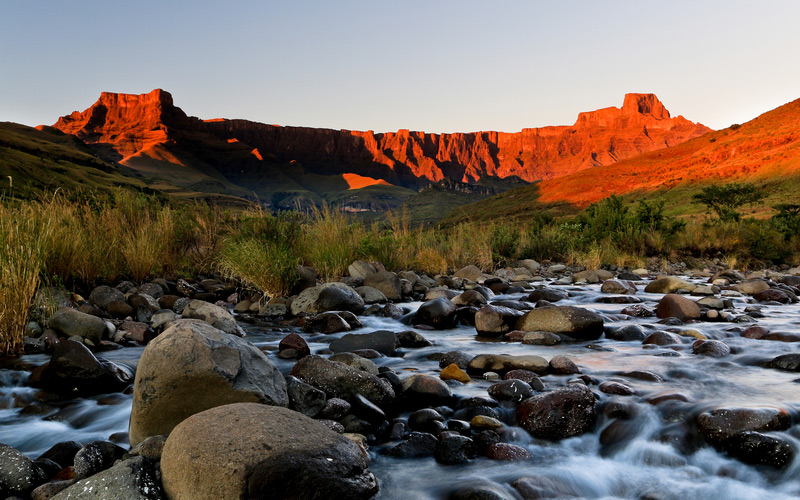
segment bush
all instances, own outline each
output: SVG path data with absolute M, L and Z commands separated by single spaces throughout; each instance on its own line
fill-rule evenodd
M 766 194 L 763 189 L 759 188 L 752 184 L 742 183 L 732 183 L 725 185 L 712 185 L 702 189 L 700 193 L 693 195 L 692 199 L 697 203 L 706 205 L 709 211 L 713 211 L 717 216 L 719 222 L 737 222 L 741 220 L 741 215 L 738 210 L 745 205 L 750 205 L 758 203 L 765 198 Z

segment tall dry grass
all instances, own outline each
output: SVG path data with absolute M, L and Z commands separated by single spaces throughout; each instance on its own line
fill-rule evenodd
M 0 206 L 0 349 L 6 354 L 18 351 L 21 345 L 29 312 L 39 284 L 41 268 L 47 246 L 52 237 L 52 224 L 45 219 L 37 218 L 30 207 L 26 206 L 14 208 Z

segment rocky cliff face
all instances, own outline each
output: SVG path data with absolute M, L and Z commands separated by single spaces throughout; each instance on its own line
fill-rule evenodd
M 621 108 L 611 107 L 581 114 L 574 125 L 525 129 L 516 133 L 489 132 L 434 134 L 404 130 L 386 133 L 276 126 L 242 120 L 200 120 L 188 117 L 181 109 L 174 106 L 170 94 L 162 90 L 155 90 L 147 94 L 137 95 L 104 93 L 91 108 L 61 118 L 54 126 L 96 146 L 119 161 L 137 155 L 158 145 L 178 142 L 189 132 L 195 144 L 203 134 L 214 140 L 236 141 L 258 152 L 257 158 L 289 165 L 300 161 L 306 172 L 325 174 L 354 173 L 397 184 L 416 187 L 445 179 L 470 183 L 488 176 L 504 178 L 516 176 L 528 182 L 559 177 L 592 167 L 607 165 L 642 153 L 675 145 L 708 132 L 709 128 L 680 117 L 673 118 L 654 94 L 627 94 Z

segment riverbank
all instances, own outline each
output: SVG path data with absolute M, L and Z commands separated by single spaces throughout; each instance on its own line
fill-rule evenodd
M 343 486 L 330 476 L 289 480 L 292 471 L 270 462 L 293 488 L 314 484 L 345 488 L 347 497 L 385 498 L 537 498 L 551 496 L 586 498 L 718 498 L 721 490 L 730 498 L 790 498 L 800 493 L 795 473 L 797 404 L 795 346 L 798 339 L 797 272 L 682 271 L 682 277 L 662 278 L 647 269 L 581 270 L 562 265 L 543 266 L 529 259 L 487 275 L 474 266 L 446 275 L 384 271 L 381 265 L 358 260 L 348 265 L 348 276 L 335 283 L 312 280 L 292 299 L 262 300 L 220 280 L 155 280 L 140 284 L 122 282 L 93 289 L 86 298 L 62 296 L 72 313 L 58 312 L 49 329 L 25 342 L 44 351 L 4 364 L 0 440 L 36 458 L 60 441 L 79 440 L 58 466 L 39 460 L 28 469 L 46 491 L 64 487 L 64 499 L 77 479 L 84 490 L 113 475 L 132 498 L 161 498 L 157 477 L 168 451 L 167 470 L 197 478 L 198 484 L 163 483 L 164 488 L 214 488 L 199 479 L 209 472 L 188 472 L 185 453 L 208 457 L 206 467 L 218 467 L 218 456 L 234 456 L 249 438 L 233 446 L 205 436 L 227 436 L 225 421 L 256 422 L 249 408 L 224 406 L 234 401 L 260 401 L 265 408 L 288 406 L 292 441 L 307 430 L 342 456 L 354 476 Z M 72 359 L 99 364 L 92 370 L 60 371 L 41 367 Z M 85 467 L 82 456 L 99 451 L 107 458 L 99 469 Z M 173 438 L 159 438 L 197 412 L 203 413 Z M 151 496 L 133 488 L 132 484 L 152 484 Z M 294 451 L 312 461 L 311 444 Z M 244 483 L 214 481 L 235 492 Z M 222 413 L 208 415 L 200 410 L 213 407 Z M 345 436 L 355 449 L 331 435 Z

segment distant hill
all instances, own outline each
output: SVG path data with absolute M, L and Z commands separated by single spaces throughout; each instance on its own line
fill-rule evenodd
M 749 122 L 713 132 L 672 147 L 639 155 L 609 166 L 598 167 L 511 191 L 474 204 L 465 206 L 449 215 L 447 221 L 500 217 L 527 218 L 540 211 L 556 214 L 571 213 L 613 194 L 640 199 L 663 198 L 671 212 L 677 214 L 700 213 L 704 208 L 690 202 L 691 195 L 710 183 L 751 182 L 764 187 L 769 194 L 762 212 L 774 203 L 800 203 L 800 98 L 759 116 Z

